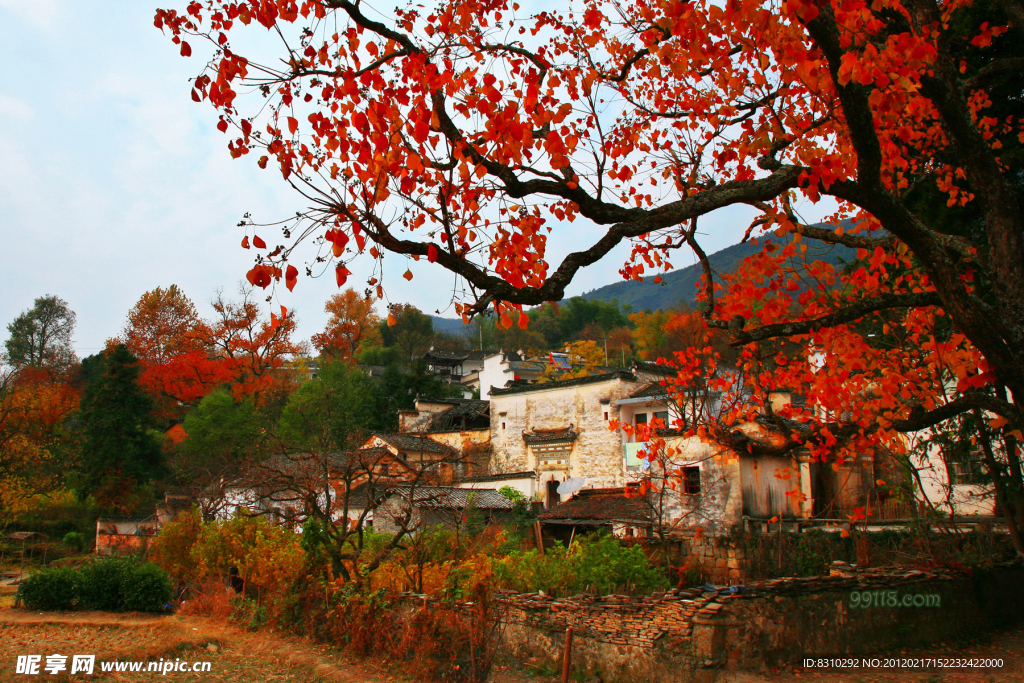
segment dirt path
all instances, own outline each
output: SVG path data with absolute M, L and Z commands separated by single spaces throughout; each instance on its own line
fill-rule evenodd
M 380 668 L 364 662 L 354 662 L 327 647 L 306 640 L 263 631 L 252 633 L 232 625 L 195 617 L 130 615 L 85 612 L 43 614 L 21 610 L 0 609 L 0 681 L 24 681 L 32 679 L 15 673 L 17 655 L 41 655 L 43 665 L 50 654 L 91 654 L 96 656 L 97 670 L 103 661 L 143 661 L 178 660 L 210 663 L 209 672 L 168 672 L 168 678 L 215 683 L 243 683 L 269 681 L 288 683 L 383 683 L 395 679 Z M 132 682 L 153 680 L 154 672 L 126 673 L 113 672 L 71 676 L 65 671 L 53 676 L 41 671 L 46 680 L 57 681 L 99 680 Z

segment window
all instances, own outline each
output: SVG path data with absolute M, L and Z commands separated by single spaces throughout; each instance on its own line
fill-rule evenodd
M 506 426 L 506 423 L 503 421 L 501 424 L 501 429 L 504 430 L 505 430 Z
M 683 493 L 689 495 L 699 494 L 701 489 L 700 468 L 699 466 L 682 467 L 682 483 Z
M 606 409 L 603 413 L 603 419 L 604 421 L 608 421 L 609 419 L 609 413 Z
M 966 448 L 957 448 L 952 455 L 949 468 L 950 485 L 965 485 L 986 483 L 985 468 L 983 462 L 983 454 L 980 447 L 970 447 Z
M 647 424 L 648 420 L 647 413 L 641 413 L 635 415 L 634 420 L 634 425 L 643 425 Z
M 662 422 L 663 428 L 671 428 L 669 421 L 668 411 L 660 411 L 654 413 L 655 419 L 660 419 Z

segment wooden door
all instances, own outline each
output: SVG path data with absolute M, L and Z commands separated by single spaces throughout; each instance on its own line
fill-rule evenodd
M 740 460 L 744 515 L 755 518 L 769 518 L 777 516 L 787 519 L 795 518 L 793 496 L 787 496 L 785 492 L 799 488 L 799 469 L 791 458 L 783 457 L 753 456 L 741 456 Z M 789 479 L 777 477 L 776 473 L 786 473 L 788 469 Z

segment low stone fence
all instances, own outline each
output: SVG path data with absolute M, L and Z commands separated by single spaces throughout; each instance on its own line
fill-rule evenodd
M 1006 562 L 991 569 L 959 572 L 948 570 L 919 571 L 896 567 L 865 569 L 838 563 L 829 577 L 787 578 L 748 584 L 744 593 L 730 595 L 691 589 L 641 596 L 580 596 L 558 599 L 539 594 L 500 594 L 507 607 L 504 646 L 511 655 L 528 664 L 560 663 L 566 627 L 574 627 L 573 668 L 598 672 L 605 681 L 714 681 L 722 671 L 795 665 L 806 656 L 875 655 L 892 648 L 916 646 L 980 633 L 1010 624 L 1024 616 L 1024 565 Z M 906 595 L 911 597 L 907 607 L 899 606 Z M 939 597 L 916 600 L 917 595 Z

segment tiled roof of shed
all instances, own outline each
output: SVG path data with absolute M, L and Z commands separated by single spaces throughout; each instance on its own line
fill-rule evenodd
M 456 453 L 455 449 L 428 438 L 402 433 L 392 433 L 384 434 L 375 432 L 375 436 L 391 446 L 401 451 L 431 452 L 446 455 L 453 455 Z
M 452 487 L 408 486 L 397 486 L 389 489 L 391 493 L 408 499 L 411 493 L 414 503 L 418 507 L 462 510 L 467 507 L 474 507 L 491 510 L 499 509 L 504 510 L 512 510 L 513 502 L 493 489 L 464 489 Z
M 570 523 L 630 522 L 645 524 L 651 522 L 651 511 L 644 499 L 639 497 L 626 497 L 624 488 L 583 489 L 572 498 L 540 514 L 538 518 L 542 521 Z

